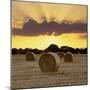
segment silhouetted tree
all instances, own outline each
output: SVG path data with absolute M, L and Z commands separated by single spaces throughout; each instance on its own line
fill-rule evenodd
M 41 54 L 42 50 L 34 49 L 31 51 L 36 54 Z
M 59 50 L 66 53 L 66 52 L 70 52 L 74 54 L 76 53 L 75 49 L 71 47 L 67 46 L 62 46 Z
M 25 48 L 24 51 L 26 55 L 27 52 L 31 52 L 34 51 L 30 48 Z
M 84 48 L 84 54 L 87 54 L 88 50 L 87 52 L 87 48 Z
M 75 54 L 80 54 L 80 49 L 78 48 L 75 49 Z
M 82 54 L 87 54 L 87 48 L 83 49 L 82 47 L 80 50 L 81 55 Z
M 52 44 L 46 49 L 44 50 L 46 51 L 57 52 L 59 51 L 59 49 L 57 45 L 53 44 Z
M 18 50 L 19 54 L 25 54 L 25 50 L 21 48 L 19 49 Z
M 18 54 L 18 49 L 14 48 L 12 48 L 12 54 Z

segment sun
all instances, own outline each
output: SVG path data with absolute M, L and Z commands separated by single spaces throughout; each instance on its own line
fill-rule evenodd
M 47 42 L 49 45 L 52 44 L 57 44 L 57 39 L 54 37 L 50 36 L 47 41 Z
M 55 32 L 53 32 L 52 35 L 48 36 L 47 43 L 49 45 L 53 44 L 57 44 L 58 41 L 55 36 Z

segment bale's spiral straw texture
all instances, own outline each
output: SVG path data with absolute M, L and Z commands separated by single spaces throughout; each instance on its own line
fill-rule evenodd
M 65 53 L 63 52 L 57 52 L 57 54 L 58 54 L 60 58 L 64 58 Z
M 39 60 L 40 71 L 41 70 L 43 72 L 53 72 L 57 71 L 60 64 L 60 59 L 58 55 L 54 53 L 50 52 L 42 54 Z
M 35 54 L 31 52 L 27 52 L 26 55 L 26 60 L 29 61 L 35 61 L 36 59 L 36 55 Z
M 67 62 L 72 62 L 73 60 L 73 56 L 71 52 L 67 52 L 64 57 L 64 61 Z

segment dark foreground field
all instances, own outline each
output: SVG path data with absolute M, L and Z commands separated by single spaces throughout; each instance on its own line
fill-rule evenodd
M 40 70 L 38 63 L 38 61 L 32 61 L 30 62 L 26 61 L 25 56 L 26 55 L 12 55 L 11 72 L 12 76 L 11 74 L 11 87 L 14 88 L 18 89 L 25 88 L 30 88 L 43 87 L 60 86 L 77 85 L 83 85 L 87 84 L 87 55 L 85 54 L 76 54 L 78 55 L 73 55 L 74 57 L 74 61 L 71 63 L 66 63 L 62 61 L 64 60 L 61 60 L 61 65 L 60 63 L 59 70 L 57 72 L 51 73 L 42 73 Z

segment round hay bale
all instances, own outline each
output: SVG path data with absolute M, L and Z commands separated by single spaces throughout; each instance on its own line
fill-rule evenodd
M 43 72 L 53 72 L 57 71 L 60 63 L 60 59 L 58 55 L 55 53 L 50 52 L 42 54 L 39 60 L 40 71 L 41 70 Z
M 36 59 L 36 55 L 35 54 L 31 52 L 27 52 L 26 55 L 26 60 L 29 61 L 35 61 Z
M 67 52 L 64 57 L 64 61 L 67 62 L 72 62 L 73 60 L 73 56 L 71 52 Z
M 57 54 L 58 54 L 60 58 L 64 58 L 65 53 L 63 52 L 57 52 Z

